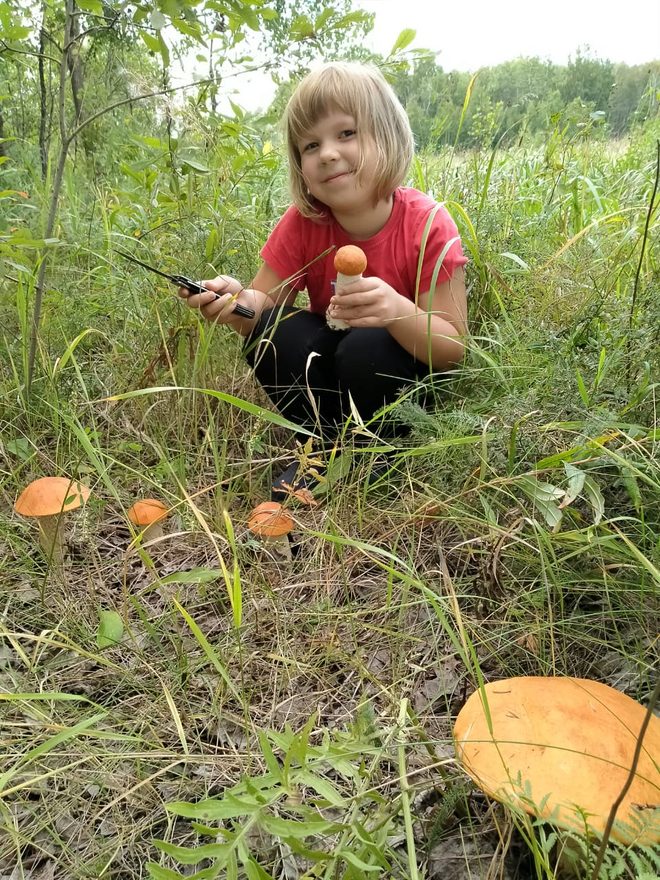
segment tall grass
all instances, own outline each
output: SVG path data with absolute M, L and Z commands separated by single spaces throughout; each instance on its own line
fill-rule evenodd
M 25 878 L 52 867 L 54 877 L 553 877 L 559 869 L 556 838 L 471 791 L 453 756 L 450 726 L 465 696 L 485 680 L 527 674 L 584 676 L 604 681 L 643 701 L 651 689 L 657 657 L 659 471 L 657 414 L 657 211 L 649 211 L 657 131 L 645 130 L 614 152 L 605 142 L 571 142 L 559 168 L 531 145 L 463 157 L 453 152 L 419 158 L 416 181 L 452 207 L 468 251 L 473 336 L 465 366 L 443 384 L 430 411 L 408 396 L 395 410 L 411 433 L 394 452 L 394 472 L 371 488 L 366 479 L 381 447 L 351 445 L 359 425 L 347 424 L 344 457 L 353 467 L 321 494 L 319 507 L 292 507 L 297 552 L 290 564 L 260 546 L 245 528 L 250 508 L 267 495 L 270 472 L 292 454 L 292 431 L 272 411 L 240 361 L 237 339 L 189 314 L 166 287 L 114 261 L 113 246 L 131 238 L 163 264 L 203 275 L 213 269 L 249 278 L 259 244 L 283 203 L 271 165 L 257 149 L 238 171 L 221 151 L 209 157 L 221 171 L 173 183 L 157 166 L 127 167 L 123 177 L 81 191 L 79 177 L 66 176 L 63 218 L 31 402 L 23 398 L 31 274 L 14 266 L 18 283 L 2 279 L 1 447 L 0 716 L 5 759 L 0 780 L 0 869 Z M 12 513 L 13 499 L 29 479 L 47 473 L 66 474 L 90 484 L 94 494 L 83 514 L 68 519 L 68 556 L 64 583 L 52 577 L 37 549 L 33 527 Z M 137 495 L 162 497 L 173 511 L 164 538 L 144 544 L 128 524 L 125 512 Z M 653 870 L 652 855 L 609 848 L 604 877 Z M 97 648 L 99 612 L 110 608 L 122 614 L 125 635 L 117 647 Z M 640 264 L 639 297 L 630 329 L 633 283 Z M 648 216 L 651 230 L 640 265 L 642 234 Z

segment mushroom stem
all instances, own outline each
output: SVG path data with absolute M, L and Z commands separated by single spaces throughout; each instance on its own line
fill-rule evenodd
M 39 544 L 44 554 L 54 567 L 61 568 L 63 564 L 63 547 L 64 535 L 63 522 L 64 518 L 61 513 L 53 515 L 40 517 L 39 522 Z
M 353 283 L 359 280 L 363 277 L 362 274 L 351 276 L 338 272 L 336 278 L 335 293 L 339 294 L 342 287 Z M 334 318 L 328 313 L 326 317 L 328 327 L 335 330 L 343 330 L 350 329 L 350 325 L 345 320 Z
M 262 537 L 261 540 L 264 547 L 274 550 L 280 554 L 289 562 L 292 560 L 291 546 L 288 533 L 280 536 L 276 536 Z
M 142 541 L 145 542 L 159 538 L 164 534 L 163 525 L 163 521 L 161 520 L 145 527 L 142 531 Z

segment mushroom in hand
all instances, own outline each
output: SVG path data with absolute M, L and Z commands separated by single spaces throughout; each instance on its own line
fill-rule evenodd
M 63 477 L 42 477 L 29 484 L 23 491 L 15 503 L 14 510 L 22 516 L 38 518 L 39 528 L 39 543 L 44 553 L 57 567 L 61 567 L 63 560 L 63 531 L 64 513 L 76 509 L 86 502 L 90 494 L 90 489 L 79 482 Z
M 337 272 L 335 287 L 335 293 L 339 295 L 342 287 L 360 280 L 367 265 L 367 258 L 362 249 L 353 245 L 347 245 L 338 249 L 334 258 L 334 267 Z M 350 325 L 343 320 L 334 318 L 328 313 L 326 317 L 328 326 L 332 329 L 341 330 L 350 329 Z
M 142 529 L 142 536 L 144 541 L 155 539 L 163 536 L 163 524 L 168 515 L 168 508 L 163 502 L 157 499 L 148 498 L 134 503 L 127 512 L 127 515 L 132 524 L 138 528 Z

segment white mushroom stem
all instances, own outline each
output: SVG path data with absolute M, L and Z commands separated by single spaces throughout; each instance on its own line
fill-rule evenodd
M 142 531 L 142 539 L 144 542 L 159 538 L 164 534 L 163 525 L 163 520 L 160 520 L 145 527 Z
M 263 546 L 270 550 L 274 550 L 283 556 L 288 561 L 292 561 L 292 555 L 290 542 L 288 534 L 286 534 L 279 536 L 262 536 L 261 539 Z
M 54 566 L 60 567 L 63 563 L 64 523 L 64 516 L 60 513 L 53 515 L 39 517 L 39 544 L 46 558 L 50 560 Z
M 362 274 L 350 276 L 342 273 L 338 273 L 336 278 L 335 289 L 335 294 L 339 294 L 342 287 L 349 285 L 362 279 Z M 344 320 L 333 318 L 328 312 L 326 316 L 327 324 L 331 329 L 340 330 L 350 329 L 350 325 Z

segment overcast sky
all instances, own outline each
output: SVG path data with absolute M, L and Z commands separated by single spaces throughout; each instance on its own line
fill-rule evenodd
M 521 56 L 538 56 L 564 65 L 578 47 L 588 44 L 597 57 L 632 64 L 643 63 L 660 57 L 660 0 L 550 0 L 542 3 L 534 0 L 468 0 L 462 3 L 443 0 L 354 0 L 353 5 L 376 13 L 375 28 L 367 40 L 371 48 L 387 54 L 401 29 L 411 28 L 417 31 L 416 46 L 439 51 L 438 62 L 443 68 L 474 71 L 480 67 L 492 65 Z
M 399 33 L 407 27 L 417 31 L 417 37 L 410 47 L 425 48 L 438 52 L 437 61 L 446 70 L 454 69 L 472 71 L 522 56 L 535 56 L 565 65 L 579 47 L 589 46 L 594 57 L 634 65 L 660 58 L 660 0 L 549 0 L 543 3 L 533 0 L 469 0 L 465 2 L 441 0 L 353 0 L 354 7 L 361 7 L 376 14 L 374 29 L 366 39 L 367 47 L 384 55 L 389 53 Z M 232 81 L 225 80 L 225 88 L 234 88 L 233 99 L 248 110 L 265 109 L 274 95 L 274 87 L 268 74 L 250 78 L 241 76 Z

